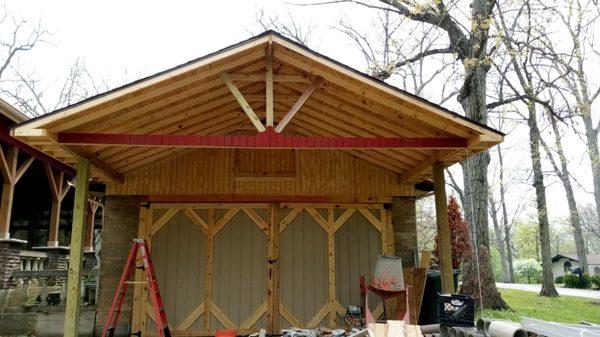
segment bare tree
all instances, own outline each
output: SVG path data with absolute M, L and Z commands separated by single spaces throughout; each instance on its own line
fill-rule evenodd
M 571 117 L 579 118 L 584 125 L 583 134 L 591 167 L 595 199 L 596 213 L 600 214 L 600 153 L 598 141 L 600 130 L 600 123 L 594 113 L 597 109 L 593 108 L 600 94 L 600 84 L 590 81 L 589 74 L 595 75 L 597 64 L 600 60 L 600 51 L 597 47 L 596 34 L 593 33 L 598 29 L 600 12 L 598 1 L 594 0 L 565 0 L 559 4 L 553 1 L 539 0 L 539 5 L 547 9 L 545 14 L 552 18 L 557 18 L 553 22 L 561 26 L 562 37 L 566 37 L 567 45 L 565 46 L 564 39 L 558 39 L 548 38 L 540 40 L 543 44 L 543 53 L 546 58 L 550 59 L 552 68 L 561 75 L 561 81 L 553 84 L 560 94 L 568 94 L 575 104 L 569 104 L 569 112 Z M 574 132 L 580 132 L 576 126 Z
M 33 52 L 35 47 L 45 42 L 49 34 L 42 27 L 41 21 L 34 24 L 26 20 L 18 19 L 10 15 L 3 7 L 3 15 L 0 21 L 0 30 L 9 33 L 0 35 L 0 94 L 14 105 L 22 112 L 30 116 L 38 116 L 79 101 L 108 88 L 104 81 L 98 81 L 88 70 L 84 61 L 80 59 L 76 60 L 69 70 L 65 78 L 55 83 L 46 83 L 38 79 L 35 70 L 21 66 L 21 58 L 25 57 L 27 52 Z
M 514 97 L 518 97 L 527 106 L 527 114 L 517 111 L 526 123 L 529 129 L 529 136 L 530 154 L 533 172 L 533 183 L 536 193 L 537 216 L 539 227 L 539 235 L 541 251 L 542 275 L 542 288 L 539 295 L 553 297 L 558 295 L 554 285 L 554 279 L 551 262 L 550 235 L 548 212 L 540 147 L 541 140 L 537 108 L 540 103 L 545 103 L 540 97 L 545 87 L 544 82 L 534 78 L 535 72 L 534 68 L 540 66 L 540 60 L 534 55 L 535 42 L 539 37 L 533 33 L 533 27 L 539 24 L 533 17 L 532 8 L 530 1 L 525 1 L 521 3 L 513 24 L 508 25 L 504 14 L 501 10 L 498 16 L 502 34 L 502 40 L 507 50 L 508 62 L 516 79 L 514 83 L 503 70 L 499 70 L 503 77 L 507 86 L 512 90 Z M 516 43 L 514 42 L 522 35 L 522 42 Z

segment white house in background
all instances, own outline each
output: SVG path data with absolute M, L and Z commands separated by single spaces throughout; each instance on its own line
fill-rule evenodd
M 568 254 L 564 255 L 560 254 L 556 254 L 552 259 L 553 271 L 554 277 L 563 276 L 570 273 L 570 269 L 581 266 L 580 265 L 576 254 Z M 588 264 L 588 268 L 585 272 L 591 275 L 600 275 L 600 254 L 588 254 L 587 257 Z

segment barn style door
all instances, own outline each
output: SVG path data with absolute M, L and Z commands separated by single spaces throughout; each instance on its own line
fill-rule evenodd
M 335 327 L 343 323 L 340 319 L 349 304 L 359 304 L 359 276 L 370 276 L 379 254 L 394 251 L 389 214 L 382 205 L 356 204 L 170 204 L 151 204 L 149 208 L 141 208 L 139 236 L 146 238 L 150 245 L 160 289 L 171 328 L 175 335 L 209 335 L 220 329 L 237 329 L 241 335 L 265 328 L 275 331 L 288 326 L 308 327 L 325 326 Z M 141 331 L 151 335 L 154 328 L 152 313 L 144 286 L 137 284 L 134 291 L 133 331 Z M 383 308 L 375 302 L 375 315 Z M 136 278 L 141 282 L 142 274 L 138 271 Z
M 255 330 L 265 325 L 265 315 L 267 311 L 267 243 L 269 231 L 267 204 L 152 204 L 149 209 L 141 209 L 140 233 L 150 244 L 158 281 L 169 323 L 174 335 L 209 335 L 219 329 L 235 329 L 242 332 Z M 134 292 L 134 312 L 132 326 L 134 331 L 140 330 L 152 335 L 154 327 L 151 307 L 147 301 L 146 287 L 136 286 Z M 142 274 L 135 276 L 141 281 Z
M 278 309 L 280 316 L 275 326 L 296 326 L 312 328 L 320 326 L 338 327 L 343 324 L 342 317 L 349 304 L 360 304 L 359 283 L 360 276 L 364 275 L 369 280 L 379 254 L 393 252 L 393 244 L 391 228 L 391 218 L 382 205 L 334 204 L 284 204 L 280 214 L 279 231 L 279 260 L 280 276 Z M 379 316 L 383 309 L 380 303 L 373 299 L 374 314 Z

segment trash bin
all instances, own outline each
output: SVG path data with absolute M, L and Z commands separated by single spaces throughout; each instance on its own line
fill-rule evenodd
M 438 306 L 438 294 L 442 292 L 441 279 L 441 274 L 440 270 L 428 270 L 425 288 L 419 319 L 419 325 L 434 324 L 439 323 Z M 458 275 L 460 274 L 460 270 L 454 270 L 454 284 L 455 288 L 458 288 Z

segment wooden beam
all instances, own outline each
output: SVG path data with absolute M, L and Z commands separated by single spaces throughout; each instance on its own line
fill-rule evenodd
M 171 147 L 206 148 L 267 148 L 290 149 L 369 149 L 378 148 L 382 149 L 407 148 L 415 149 L 464 148 L 467 141 L 463 138 L 408 138 L 364 137 L 312 137 L 283 135 L 274 131 L 271 127 L 254 136 L 242 135 L 151 135 L 129 134 L 99 134 L 77 133 L 59 133 L 56 140 L 62 145 L 101 145 L 124 146 Z
M 272 44 L 269 42 L 266 54 L 266 90 L 265 94 L 266 98 L 266 127 L 273 127 L 274 123 L 273 107 L 273 53 Z
M 76 185 L 73 212 L 72 230 L 71 234 L 69 267 L 68 272 L 67 297 L 65 311 L 64 337 L 77 337 L 79 334 L 79 320 L 81 296 L 81 290 L 83 257 L 84 229 L 87 215 L 88 185 L 90 177 L 90 162 L 85 159 L 79 159 L 77 163 Z
M 54 144 L 63 150 L 68 152 L 68 153 L 79 161 L 79 159 L 84 159 L 89 161 L 93 165 L 94 169 L 100 173 L 101 175 L 115 183 L 119 183 L 119 184 L 123 182 L 123 176 L 106 165 L 101 161 L 94 156 L 86 152 L 82 149 L 74 149 L 70 147 L 60 143 L 59 138 L 56 134 L 52 134 L 48 139 Z
M 227 74 L 222 71 L 219 75 L 222 81 L 224 82 L 238 102 L 241 107 L 257 130 L 261 132 L 265 130 L 264 126 L 258 117 L 237 87 L 229 78 Z
M 64 172 L 61 171 L 55 172 L 52 166 L 46 163 L 44 166 L 50 188 L 52 200 L 52 204 L 50 218 L 48 235 L 47 246 L 58 246 L 58 232 L 59 228 L 61 204 L 66 194 L 70 188 L 70 185 L 66 184 L 64 180 Z
M 444 151 L 439 151 L 434 155 L 428 158 L 404 173 L 399 176 L 399 183 L 405 183 L 412 180 L 417 177 L 425 171 L 429 169 L 436 161 L 443 161 L 448 158 L 456 154 L 458 152 L 455 150 L 448 150 Z
M 438 238 L 438 242 L 440 261 L 442 292 L 447 294 L 455 292 L 454 285 L 452 265 L 452 253 L 450 233 L 448 218 L 448 212 L 447 199 L 445 185 L 444 163 L 440 161 L 433 162 L 434 189 Z
M 48 164 L 59 170 L 64 172 L 70 176 L 75 176 L 75 170 L 70 166 L 62 162 L 61 162 L 45 153 L 15 138 L 10 135 L 10 130 L 4 126 L 0 126 L 0 140 L 6 143 L 11 146 L 18 148 L 21 152 L 25 153 L 39 160 L 44 163 Z M 44 138 L 48 136 L 47 130 L 33 129 L 36 130 L 42 131 L 40 137 Z
M 291 120 L 304 104 L 321 83 L 324 79 L 318 75 L 309 85 L 300 97 L 292 107 L 286 114 L 278 124 L 274 131 L 281 133 L 285 127 Z
M 260 74 L 228 74 L 228 76 L 232 81 L 247 82 L 260 82 L 265 81 L 264 75 Z M 305 83 L 309 83 L 311 79 L 307 76 L 301 75 L 273 75 L 273 82 L 286 82 Z

